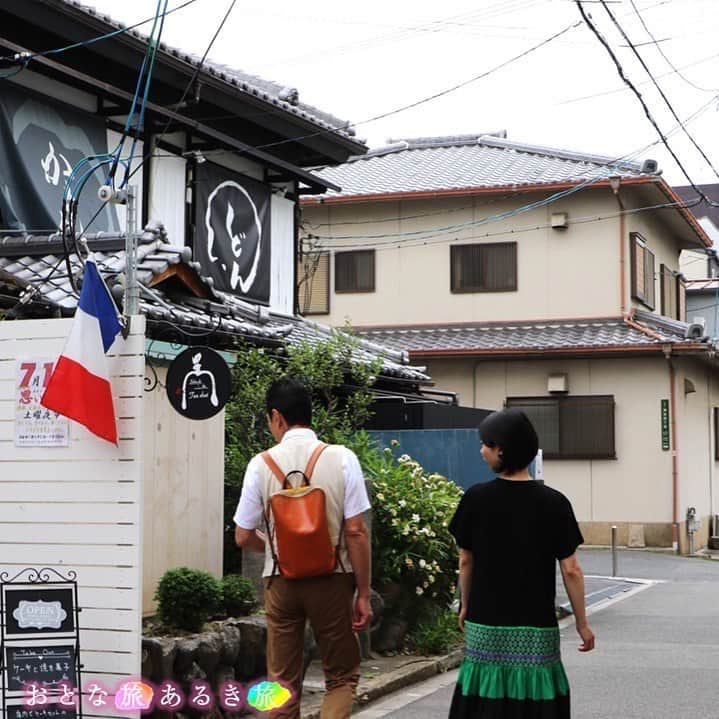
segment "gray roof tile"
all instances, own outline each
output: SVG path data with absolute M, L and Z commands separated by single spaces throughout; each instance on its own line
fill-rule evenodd
M 309 121 L 326 130 L 330 130 L 338 135 L 351 140 L 361 146 L 362 142 L 354 138 L 355 130 L 348 122 L 299 100 L 299 94 L 296 88 L 288 87 L 243 71 L 206 59 L 201 73 L 215 77 L 234 87 L 239 91 L 251 94 L 288 113 Z M 112 28 L 121 29 L 125 25 L 87 5 L 76 0 L 55 0 L 69 6 L 100 19 Z M 161 50 L 196 67 L 200 64 L 201 57 L 161 43 Z M 147 36 L 135 29 L 129 34 L 146 42 Z
M 485 353 L 552 351 L 652 346 L 659 348 L 664 344 L 686 343 L 685 334 L 688 325 L 637 310 L 631 322 L 615 317 L 586 320 L 565 320 L 412 326 L 372 327 L 356 328 L 357 333 L 362 337 L 383 346 L 416 354 L 467 352 Z M 707 346 L 705 342 L 695 342 L 697 347 Z
M 628 177 L 653 176 L 643 173 L 641 164 L 570 151 L 512 142 L 499 133 L 492 135 L 473 135 L 399 140 L 386 147 L 372 150 L 365 155 L 355 156 L 342 165 L 317 170 L 319 176 L 342 187 L 341 193 L 331 191 L 318 197 L 326 198 L 412 192 L 565 183 L 576 183 L 613 175 Z
M 147 228 L 139 238 L 138 255 L 143 258 L 139 265 L 138 278 L 142 284 L 140 306 L 148 321 L 149 333 L 156 331 L 165 323 L 181 324 L 189 332 L 214 328 L 238 337 L 278 343 L 316 342 L 330 337 L 333 330 L 300 317 L 279 315 L 229 294 L 217 291 L 200 275 L 199 280 L 206 286 L 210 299 L 166 294 L 161 287 L 150 287 L 152 280 L 172 265 L 181 262 L 190 266 L 191 253 L 188 248 L 178 248 L 167 244 L 164 228 L 159 224 Z M 33 291 L 31 302 L 48 304 L 69 316 L 74 313 L 78 301 L 66 274 L 59 235 L 46 237 L 0 237 L 0 286 Z M 412 382 L 427 383 L 429 378 L 421 367 L 408 366 L 408 355 L 361 340 L 354 354 L 357 361 L 370 361 L 382 357 L 382 374 Z M 119 277 L 125 266 L 124 240 L 122 236 L 103 233 L 101 237 L 88 236 L 99 268 L 111 290 L 121 292 Z M 79 279 L 83 268 L 74 254 L 71 260 L 72 273 Z M 34 254 L 17 256 L 26 249 Z

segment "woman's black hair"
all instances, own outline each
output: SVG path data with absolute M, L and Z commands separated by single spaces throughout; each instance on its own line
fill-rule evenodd
M 521 410 L 514 408 L 509 408 L 489 414 L 480 424 L 479 429 L 481 441 L 489 446 L 499 446 L 502 451 L 502 462 L 498 472 L 513 474 L 526 468 L 537 455 L 539 444 L 536 432 L 530 420 Z

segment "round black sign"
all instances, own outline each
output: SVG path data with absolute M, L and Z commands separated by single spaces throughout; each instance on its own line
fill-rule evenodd
M 168 398 L 175 410 L 185 417 L 196 420 L 208 419 L 222 410 L 231 395 L 231 376 L 227 364 L 217 352 L 207 347 L 192 347 L 180 353 L 171 363 L 168 369 L 166 387 Z

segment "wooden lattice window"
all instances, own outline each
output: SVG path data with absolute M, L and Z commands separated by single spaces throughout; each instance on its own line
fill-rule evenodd
M 456 293 L 489 292 L 517 291 L 517 243 L 483 243 L 451 246 L 451 292 Z

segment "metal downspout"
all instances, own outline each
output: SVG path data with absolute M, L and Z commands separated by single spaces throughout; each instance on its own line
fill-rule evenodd
M 670 418 L 671 440 L 672 470 L 672 521 L 673 535 L 672 546 L 675 552 L 679 553 L 678 497 L 678 463 L 677 440 L 676 401 L 676 392 L 675 388 L 676 380 L 676 374 L 674 365 L 672 359 L 672 349 L 670 345 L 666 345 L 663 349 L 668 362 L 669 371 L 670 393 Z
M 626 300 L 626 254 L 625 239 L 626 226 L 625 213 L 626 209 L 619 193 L 621 181 L 619 177 L 612 177 L 610 180 L 610 186 L 615 196 L 620 209 L 619 222 L 620 278 L 620 312 L 621 316 L 625 316 L 627 311 Z

